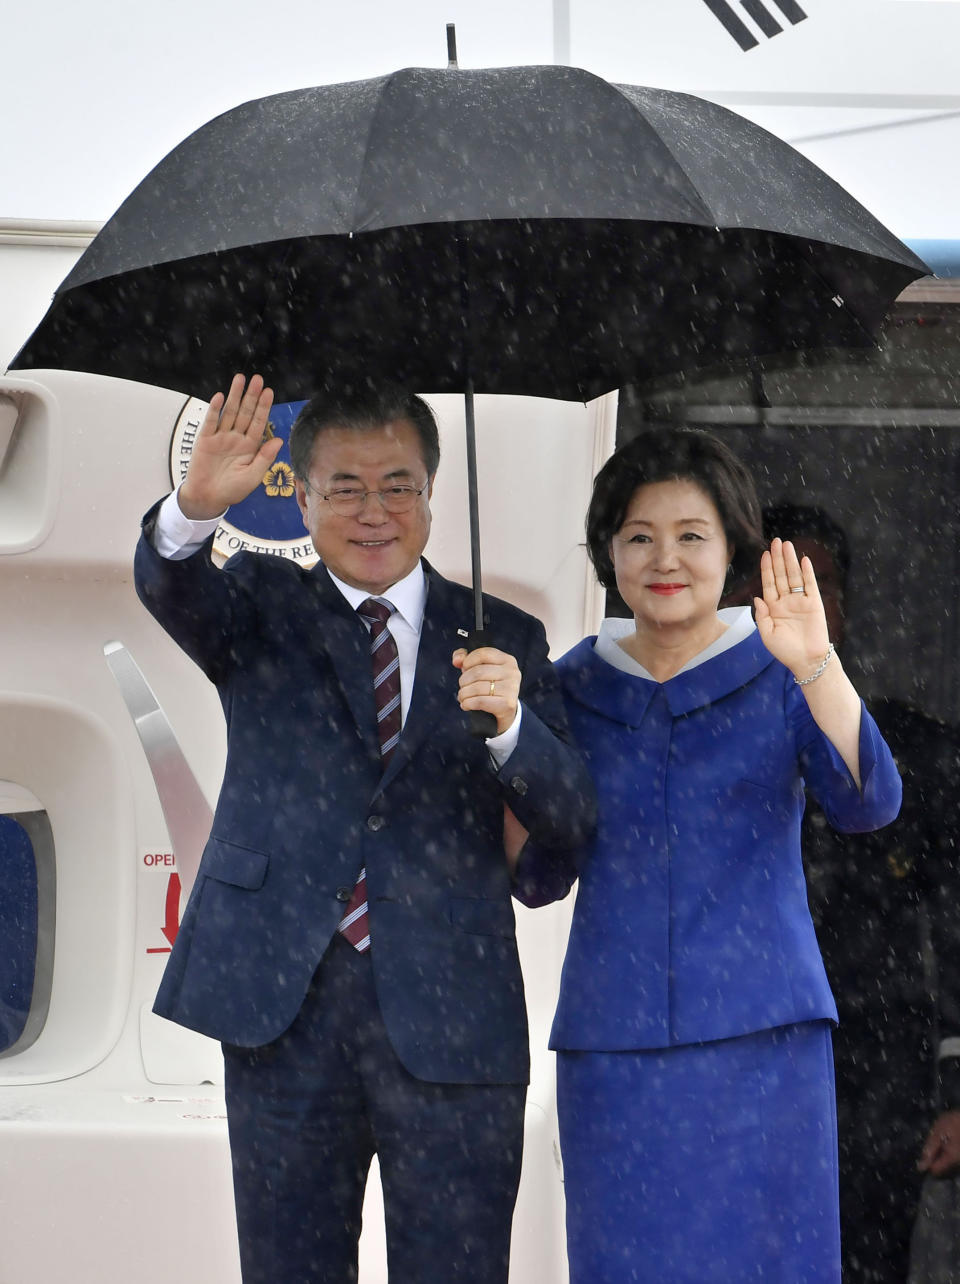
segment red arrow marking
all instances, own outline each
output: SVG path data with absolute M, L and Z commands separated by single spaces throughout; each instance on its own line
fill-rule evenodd
M 165 906 L 165 924 L 161 930 L 172 947 L 176 939 L 179 927 L 179 914 L 181 891 L 181 881 L 178 873 L 170 873 L 167 888 Z

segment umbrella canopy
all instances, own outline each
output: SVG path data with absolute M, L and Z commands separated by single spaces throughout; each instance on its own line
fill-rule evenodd
M 304 396 L 340 368 L 401 380 L 424 390 L 516 393 L 585 400 L 620 385 L 694 366 L 726 365 L 747 357 L 872 344 L 892 299 L 927 267 L 837 184 L 785 143 L 730 111 L 689 95 L 610 83 L 575 67 L 535 66 L 477 70 L 406 69 L 382 78 L 291 92 L 243 104 L 197 130 L 150 173 L 100 232 L 58 291 L 44 320 L 15 359 L 14 368 L 66 367 L 203 393 L 226 384 L 236 369 L 260 370 L 283 401 Z

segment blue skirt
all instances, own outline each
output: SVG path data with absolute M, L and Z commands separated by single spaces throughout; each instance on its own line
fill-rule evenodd
M 655 1050 L 622 1052 L 562 1052 L 558 1054 L 558 1107 L 564 1171 L 571 1284 L 748 1284 L 839 1284 L 840 1268 L 836 1120 L 830 1024 L 826 1021 L 802 1023 L 727 1040 Z

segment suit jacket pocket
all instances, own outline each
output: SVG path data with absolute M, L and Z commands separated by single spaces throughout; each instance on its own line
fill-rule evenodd
M 767 782 L 763 780 L 749 777 L 741 777 L 730 784 L 730 792 L 758 798 L 775 798 L 778 791 L 778 781 Z
M 205 850 L 199 872 L 204 876 L 239 887 L 252 890 L 259 889 L 264 883 L 270 857 L 265 853 L 243 847 L 212 837 Z
M 494 900 L 483 898 L 456 897 L 449 900 L 449 915 L 451 924 L 463 932 L 470 934 L 505 937 L 512 937 L 515 932 L 515 919 L 512 905 L 509 900 Z

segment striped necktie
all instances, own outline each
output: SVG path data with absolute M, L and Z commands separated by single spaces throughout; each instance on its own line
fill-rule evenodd
M 356 609 L 370 629 L 372 671 L 381 759 L 385 768 L 399 739 L 401 723 L 399 659 L 396 644 L 386 624 L 394 608 L 385 602 L 369 597 Z M 370 948 L 370 943 L 365 876 L 365 867 L 360 873 L 338 930 L 360 953 Z

